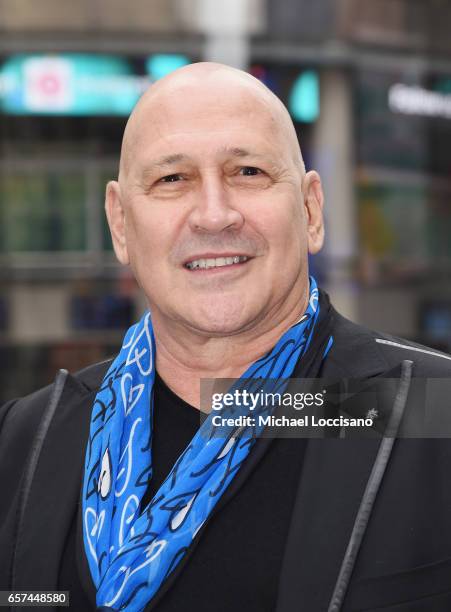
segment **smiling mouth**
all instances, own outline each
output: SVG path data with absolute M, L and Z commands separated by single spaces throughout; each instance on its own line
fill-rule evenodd
M 216 268 L 222 267 L 229 266 L 241 265 L 249 260 L 250 258 L 246 256 L 232 256 L 230 257 L 202 258 L 190 261 L 184 264 L 184 267 L 189 270 L 211 269 Z

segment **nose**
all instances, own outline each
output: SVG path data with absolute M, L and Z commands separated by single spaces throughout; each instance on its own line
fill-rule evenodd
M 241 212 L 237 208 L 232 205 L 232 195 L 227 189 L 220 176 L 215 175 L 204 178 L 197 194 L 195 204 L 189 216 L 189 224 L 192 230 L 197 232 L 212 233 L 219 233 L 227 229 L 231 229 L 236 230 L 240 229 L 244 222 L 244 218 Z

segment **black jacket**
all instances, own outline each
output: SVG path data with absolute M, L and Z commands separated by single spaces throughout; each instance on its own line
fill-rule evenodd
M 440 612 L 451 611 L 451 442 L 448 438 L 451 427 L 443 425 L 443 409 L 451 409 L 451 399 L 443 407 L 437 394 L 443 385 L 423 385 L 423 379 L 451 379 L 451 356 L 357 326 L 333 311 L 333 345 L 320 373 L 331 389 L 336 381 L 348 400 L 325 406 L 325 417 L 340 413 L 364 416 L 376 396 L 379 424 L 363 437 L 344 429 L 329 430 L 325 438 L 308 440 L 280 576 L 277 612 L 349 612 L 353 611 Z M 60 562 L 70 522 L 79 497 L 92 403 L 110 360 L 88 368 L 72 376 L 61 370 L 54 384 L 2 407 L 0 416 L 0 590 L 56 589 Z M 224 503 L 238 493 L 248 474 L 254 451 L 224 494 Z M 408 431 L 424 438 L 396 439 L 392 436 Z M 355 378 L 366 391 L 356 393 Z

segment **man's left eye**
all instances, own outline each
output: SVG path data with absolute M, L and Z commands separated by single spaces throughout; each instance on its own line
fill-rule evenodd
M 244 176 L 253 176 L 255 175 L 262 174 L 262 170 L 259 170 L 261 169 L 254 167 L 249 166 L 245 167 L 240 168 L 240 174 Z
M 179 181 L 182 178 L 180 174 L 172 174 L 161 178 L 160 181 L 161 182 L 167 183 L 171 183 Z

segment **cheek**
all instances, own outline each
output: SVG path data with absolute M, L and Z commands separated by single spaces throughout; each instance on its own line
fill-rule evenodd
M 286 256 L 288 252 L 298 252 L 305 241 L 305 249 L 307 240 L 305 221 L 302 211 L 301 204 L 296 202 L 285 205 L 277 204 L 275 206 L 267 207 L 259 212 L 258 219 L 259 231 L 265 236 L 270 246 L 274 249 L 280 249 Z
M 153 276 L 153 269 L 157 265 L 161 248 L 161 238 L 162 234 L 150 219 L 143 215 L 138 215 L 134 212 L 127 218 L 126 229 L 126 238 L 127 246 L 131 267 L 140 285 L 144 287 L 149 278 Z
M 170 255 L 179 235 L 179 231 L 174 214 L 168 213 L 167 207 L 163 210 L 155 206 L 149 213 L 145 207 L 150 208 L 149 203 L 144 201 L 139 210 L 145 210 L 147 214 L 133 214 L 129 217 L 127 229 L 127 241 L 131 268 L 138 283 L 149 299 L 159 302 L 163 301 L 173 292 L 179 289 L 180 279 L 178 274 L 174 274 L 174 270 L 171 261 Z
M 169 227 L 165 227 L 165 222 L 167 226 L 167 219 L 163 218 L 159 219 L 158 211 L 151 207 L 145 199 L 141 198 L 136 200 L 130 210 L 126 220 L 126 236 L 128 248 L 133 254 L 135 260 L 145 258 L 149 264 L 148 257 L 151 252 L 157 257 L 162 248 L 164 242 L 163 238 L 169 234 Z

